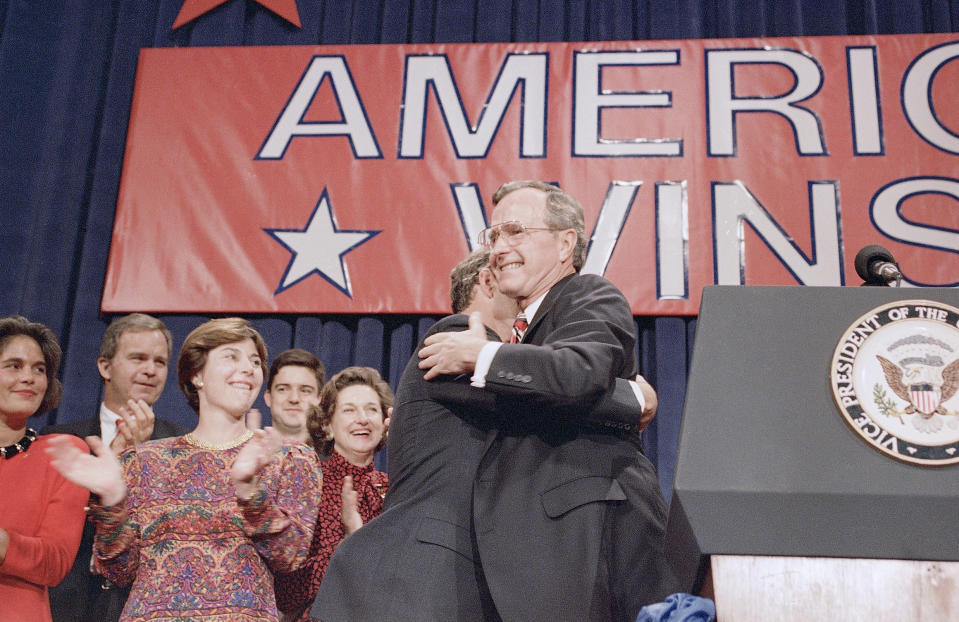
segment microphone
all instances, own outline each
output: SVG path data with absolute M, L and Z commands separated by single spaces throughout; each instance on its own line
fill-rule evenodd
M 868 245 L 861 249 L 855 257 L 855 266 L 857 274 L 864 280 L 863 285 L 874 285 L 885 286 L 894 280 L 899 285 L 903 276 L 891 252 L 879 245 Z

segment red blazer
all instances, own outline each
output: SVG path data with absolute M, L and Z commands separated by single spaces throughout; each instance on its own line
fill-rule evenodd
M 26 619 L 50 622 L 51 616 L 47 588 L 58 584 L 70 569 L 79 546 L 85 515 L 84 509 L 89 497 L 88 491 L 69 482 L 52 466 L 46 450 L 52 436 L 40 436 L 27 451 L 0 461 L 0 526 L 9 533 L 9 547 L 0 568 L 0 622 L 16 622 Z M 84 451 L 89 451 L 86 444 L 78 438 L 70 436 L 71 442 Z

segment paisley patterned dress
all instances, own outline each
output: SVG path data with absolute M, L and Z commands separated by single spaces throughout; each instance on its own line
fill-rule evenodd
M 324 488 L 308 561 L 299 569 L 289 574 L 277 574 L 275 580 L 277 603 L 280 611 L 293 612 L 308 608 L 297 618 L 298 622 L 310 622 L 308 607 L 315 597 L 324 574 L 335 549 L 345 536 L 345 528 L 342 522 L 342 487 L 345 476 L 351 476 L 358 496 L 358 509 L 364 524 L 381 514 L 388 485 L 387 473 L 375 470 L 372 463 L 366 466 L 357 466 L 350 463 L 334 449 L 330 458 L 321 464 L 324 483 Z
M 272 571 L 290 572 L 307 560 L 320 494 L 322 477 L 311 449 L 299 446 L 284 446 L 280 455 L 264 468 L 257 493 L 248 501 L 238 501 L 228 473 L 242 446 L 219 450 L 199 448 L 180 437 L 147 442 L 125 452 L 120 458 L 128 491 L 126 503 L 107 508 L 91 503 L 91 514 L 97 530 L 94 548 L 96 569 L 116 584 L 133 587 L 120 620 L 168 620 L 277 621 Z

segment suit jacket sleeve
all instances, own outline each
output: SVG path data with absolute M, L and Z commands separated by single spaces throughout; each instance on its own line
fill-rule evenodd
M 567 416 L 575 415 L 581 421 L 617 428 L 630 428 L 639 426 L 643 410 L 627 380 L 617 378 L 613 387 L 605 392 L 599 399 L 583 408 L 557 405 L 556 415 Z M 468 407 L 476 414 L 492 417 L 502 415 L 497 409 L 509 404 L 511 399 L 498 397 L 495 392 L 469 386 L 470 379 L 467 375 L 439 377 L 430 381 L 429 385 L 431 397 L 448 408 Z M 522 416 L 523 409 L 511 409 L 514 417 Z
M 542 409 L 587 409 L 599 399 L 614 389 L 615 378 L 631 378 L 635 373 L 635 328 L 629 304 L 616 287 L 601 277 L 593 275 L 571 275 L 553 287 L 544 300 L 522 344 L 505 344 L 497 351 L 486 378 L 486 389 L 499 395 L 522 399 L 523 403 Z
M 548 395 L 542 397 L 550 407 L 558 410 L 555 414 L 593 423 L 616 427 L 630 427 L 639 425 L 642 409 L 626 379 L 614 378 L 613 385 L 607 388 L 597 397 L 584 403 L 577 401 L 570 403 L 553 402 Z M 470 379 L 467 375 L 438 377 L 428 383 L 432 398 L 450 407 L 466 406 L 481 414 L 500 416 L 505 410 L 513 413 L 512 417 L 521 417 L 528 409 L 510 407 L 516 396 L 504 397 L 501 391 L 467 387 Z M 468 317 L 463 315 L 446 318 L 437 323 L 429 333 L 464 330 L 468 329 Z M 627 326 L 632 331 L 632 317 L 627 305 Z M 488 330 L 488 337 L 492 340 L 499 339 L 492 331 Z

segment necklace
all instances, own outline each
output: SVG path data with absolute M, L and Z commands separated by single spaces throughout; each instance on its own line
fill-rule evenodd
M 253 435 L 252 430 L 247 430 L 245 433 L 233 440 L 220 444 L 210 443 L 196 438 L 191 431 L 182 437 L 187 443 L 203 449 L 212 450 L 225 450 L 235 448 L 249 440 Z
M 0 457 L 5 459 L 10 458 L 20 453 L 26 452 L 29 447 L 37 438 L 37 432 L 31 428 L 26 428 L 25 434 L 20 440 L 13 444 L 4 447 L 0 447 Z

